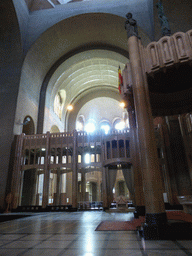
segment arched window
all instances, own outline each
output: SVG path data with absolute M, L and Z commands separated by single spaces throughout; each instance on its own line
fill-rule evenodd
M 56 95 L 54 101 L 54 111 L 55 113 L 59 118 L 61 121 L 63 107 L 64 105 L 65 97 L 66 95 L 64 90 L 60 90 Z
M 76 127 L 77 131 L 83 131 L 84 129 L 84 116 L 79 116 L 76 123 Z
M 125 109 L 123 113 L 123 118 L 125 125 L 126 128 L 130 128 L 129 122 L 129 118 L 128 113 Z
M 22 133 L 25 133 L 27 135 L 31 135 L 35 133 L 35 126 L 33 121 L 31 117 L 30 116 L 26 116 L 23 121 L 23 126 Z
M 125 124 L 124 120 L 120 119 L 122 118 L 118 118 L 114 121 L 113 125 L 114 129 L 121 130 L 125 128 Z
M 105 120 L 106 121 L 101 121 L 99 126 L 100 128 L 100 130 L 104 131 L 105 134 L 108 134 L 110 132 L 111 126 L 109 122 Z
M 55 125 L 53 125 L 50 130 L 51 133 L 59 133 L 60 132 L 59 128 Z
M 88 133 L 91 133 L 95 131 L 96 129 L 96 124 L 94 120 L 91 119 L 89 120 L 88 121 L 85 125 L 85 126 L 84 130 Z

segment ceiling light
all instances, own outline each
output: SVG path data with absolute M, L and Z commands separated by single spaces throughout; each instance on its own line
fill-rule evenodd
M 120 107 L 124 108 L 125 107 L 125 103 L 123 102 L 121 102 L 120 105 Z
M 73 111 L 73 106 L 72 105 L 68 105 L 67 108 L 67 110 L 71 111 L 72 109 Z

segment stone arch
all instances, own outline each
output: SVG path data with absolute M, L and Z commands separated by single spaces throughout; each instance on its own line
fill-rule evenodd
M 43 126 L 45 103 L 47 88 L 50 79 L 59 66 L 65 61 L 68 61 L 70 57 L 77 53 L 91 49 L 108 49 L 112 51 L 117 52 L 124 56 L 128 57 L 126 33 L 122 24 L 124 24 L 125 18 L 116 15 L 103 13 L 88 13 L 69 18 L 61 21 L 46 30 L 35 42 L 31 47 L 27 54 L 23 65 L 20 83 L 20 87 L 16 112 L 16 119 L 18 119 L 21 114 L 25 117 L 25 109 L 22 108 L 21 104 L 23 97 L 27 102 L 27 104 L 32 111 L 32 115 L 34 119 L 35 124 L 37 124 L 37 133 L 43 133 Z M 150 40 L 146 33 L 141 30 L 142 37 L 147 44 Z M 122 26 L 122 30 L 117 28 Z

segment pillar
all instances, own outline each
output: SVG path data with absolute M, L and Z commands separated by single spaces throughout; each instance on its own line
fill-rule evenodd
M 108 209 L 108 205 L 107 194 L 107 178 L 106 180 L 107 172 L 109 170 L 105 170 L 108 168 L 103 167 L 102 170 L 102 188 L 103 204 L 103 210 L 104 210 Z
M 188 166 L 190 179 L 191 181 L 191 185 L 192 183 L 192 167 L 191 152 L 191 148 L 190 141 L 191 143 L 189 136 L 187 132 L 186 119 L 185 120 L 186 116 L 184 115 L 180 115 L 179 118 L 179 120 L 181 131 L 182 136 L 185 150 L 186 158 Z
M 36 205 L 36 201 L 37 187 L 37 178 L 38 174 L 37 169 L 34 169 L 33 173 L 34 172 L 32 176 L 32 185 L 31 183 L 32 187 L 31 201 L 31 205 Z
M 60 200 L 61 186 L 61 172 L 59 168 L 57 170 L 57 183 L 56 194 L 56 198 L 55 205 L 60 205 Z
M 17 136 L 16 143 L 16 149 L 14 163 L 12 179 L 11 191 L 12 197 L 12 208 L 15 209 L 18 207 L 19 201 L 19 195 L 21 187 L 20 179 L 22 175 L 21 164 L 21 159 L 23 147 L 23 144 L 24 134 L 20 134 L 22 135 Z
M 85 201 L 85 195 L 86 189 L 86 185 L 85 172 L 82 171 L 81 176 L 81 201 Z
M 47 204 L 48 206 L 49 196 L 49 181 L 50 177 L 49 164 L 49 156 L 50 158 L 49 151 L 49 146 L 50 132 L 47 132 L 46 145 L 45 159 L 44 164 L 44 177 L 43 190 L 42 207 L 42 208 L 46 208 Z
M 164 182 L 165 190 L 167 194 L 168 198 L 168 203 L 172 204 L 174 203 L 173 198 L 173 194 L 172 189 L 170 176 L 169 171 L 170 168 L 173 168 L 169 165 L 171 165 L 170 160 L 171 162 L 171 158 L 172 157 L 168 158 L 168 153 L 166 147 L 168 147 L 169 143 L 169 138 L 167 138 L 168 134 L 166 134 L 165 129 L 165 122 L 163 117 L 162 120 L 162 124 L 159 125 L 159 131 L 161 139 L 161 148 L 163 152 L 163 158 L 162 171 Z
M 77 202 L 78 204 L 77 200 L 78 186 L 78 177 L 77 162 L 78 158 L 77 160 L 77 133 L 75 129 L 73 132 L 73 149 L 72 166 L 72 207 L 75 209 L 77 209 Z
M 131 156 L 133 168 L 134 176 L 134 191 L 135 189 L 134 200 L 135 210 L 134 215 L 136 219 L 140 216 L 144 216 L 145 214 L 144 195 L 143 189 L 142 174 L 141 169 L 142 171 L 141 162 L 141 155 L 139 147 L 139 143 L 136 125 L 135 114 L 135 112 L 133 104 L 133 99 L 128 99 L 127 105 L 127 109 L 129 116 L 130 130 L 131 136 Z M 132 95 L 129 96 L 132 97 Z
M 163 198 L 163 193 L 159 163 L 157 152 L 154 130 L 152 114 L 149 102 L 148 101 L 148 96 L 146 93 L 145 85 L 146 79 L 143 72 L 142 67 L 139 44 L 139 40 L 137 36 L 132 36 L 128 38 L 128 48 L 131 68 L 133 83 L 133 89 L 134 101 L 136 117 L 136 121 L 138 132 L 139 144 L 141 153 L 142 167 L 143 181 L 145 201 L 146 213 L 146 222 L 144 226 L 144 233 L 145 237 L 156 238 L 160 238 L 165 231 L 165 229 L 167 222 Z

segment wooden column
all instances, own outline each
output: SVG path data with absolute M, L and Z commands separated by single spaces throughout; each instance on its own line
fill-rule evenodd
M 133 168 L 134 176 L 134 188 L 135 192 L 134 197 L 135 202 L 134 202 L 136 210 L 135 209 L 134 215 L 136 219 L 140 216 L 144 216 L 145 214 L 144 194 L 143 189 L 142 174 L 141 157 L 139 145 L 138 136 L 136 126 L 134 111 L 133 106 L 131 106 L 131 102 L 129 101 L 128 100 L 128 105 L 127 107 L 129 115 L 130 130 L 131 136 L 131 156 Z
M 78 178 L 77 161 L 77 132 L 75 129 L 73 132 L 73 148 L 72 165 L 72 207 L 75 209 L 77 209 L 77 202 L 78 204 L 77 200 L 78 186 Z
M 136 121 L 138 132 L 139 144 L 141 153 L 143 181 L 145 201 L 146 213 L 146 220 L 145 233 L 147 238 L 148 234 L 150 237 L 150 232 L 154 232 L 158 231 L 156 235 L 158 236 L 161 232 L 160 230 L 167 222 L 163 198 L 163 193 L 161 177 L 157 152 L 155 136 L 154 131 L 152 114 L 149 102 L 148 101 L 148 95 L 146 94 L 145 83 L 145 79 L 143 75 L 142 65 L 139 46 L 139 40 L 136 36 L 132 36 L 128 38 L 128 48 L 130 60 L 133 83 L 133 89 L 134 101 L 136 117 Z
M 50 158 L 49 160 L 50 154 L 49 156 L 50 151 L 49 147 L 50 133 L 51 132 L 47 132 L 46 145 L 45 159 L 44 164 L 44 177 L 43 190 L 42 207 L 42 208 L 46 208 L 47 204 L 48 206 L 49 196 L 49 181 L 50 177 L 49 162 Z
M 20 179 L 22 175 L 22 165 L 21 161 L 23 148 L 23 144 L 24 134 L 22 133 L 21 135 L 17 136 L 16 143 L 16 148 L 14 164 L 13 170 L 12 181 L 11 189 L 12 203 L 12 208 L 15 209 L 18 207 L 19 201 L 19 195 L 21 187 L 20 180 Z
M 82 171 L 81 176 L 81 201 L 85 201 L 85 197 L 86 187 L 85 172 Z
M 55 205 L 60 205 L 60 200 L 61 186 L 61 172 L 59 167 L 57 170 L 57 181 L 56 196 L 56 200 Z
M 102 186 L 103 202 L 103 210 L 104 210 L 108 209 L 108 205 L 107 192 L 107 179 L 106 175 L 107 177 L 108 168 L 103 167 L 102 170 Z
M 33 182 L 32 183 L 32 193 L 31 198 L 32 196 L 31 201 L 31 205 L 36 205 L 36 201 L 37 187 L 37 177 L 38 173 L 37 169 L 35 169 L 33 170 L 34 174 L 33 172 L 31 179 L 32 177 Z
M 182 136 L 185 150 L 186 158 L 188 166 L 189 172 L 191 183 L 192 185 L 192 161 L 190 155 L 191 157 L 191 150 L 190 139 L 187 132 L 186 120 L 184 119 L 186 118 L 185 115 L 180 115 L 179 118 L 179 120 L 181 131 Z

